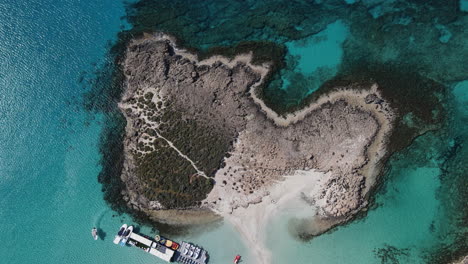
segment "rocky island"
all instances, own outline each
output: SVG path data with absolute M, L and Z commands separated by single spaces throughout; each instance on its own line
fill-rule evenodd
M 269 254 L 262 244 L 264 236 L 260 227 L 278 210 L 293 202 L 310 213 L 309 217 L 296 221 L 296 231 L 299 236 L 316 236 L 341 223 L 348 221 L 367 205 L 370 192 L 376 184 L 382 165 L 395 114 L 380 92 L 377 84 L 354 84 L 350 86 L 335 87 L 300 110 L 293 113 L 279 115 L 264 103 L 258 90 L 270 72 L 273 63 L 252 64 L 252 53 L 240 54 L 233 58 L 215 56 L 202 60 L 193 54 L 177 46 L 171 37 L 163 34 L 146 35 L 132 40 L 128 45 L 122 67 L 125 77 L 124 92 L 119 107 L 127 122 L 124 143 L 124 163 L 121 179 L 125 187 L 122 193 L 128 206 L 134 210 L 143 212 L 156 221 L 176 225 L 208 222 L 223 217 L 234 224 L 247 240 L 252 241 L 257 258 L 269 263 Z

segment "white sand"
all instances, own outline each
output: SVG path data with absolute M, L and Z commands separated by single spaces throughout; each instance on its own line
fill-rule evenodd
M 277 215 L 279 211 L 287 209 L 289 213 L 296 214 L 290 216 L 304 216 L 304 209 L 311 213 L 307 215 L 313 215 L 314 208 L 301 201 L 301 195 L 305 195 L 308 197 L 315 197 L 321 189 L 321 183 L 326 181 L 328 174 L 311 170 L 312 171 L 296 171 L 295 175 L 286 176 L 284 181 L 278 182 L 266 190 L 270 194 L 262 198 L 262 202 L 255 204 L 250 204 L 247 208 L 239 207 L 231 213 L 224 211 L 218 213 L 234 226 L 244 240 L 246 245 L 250 248 L 256 263 L 261 264 L 267 264 L 271 263 L 271 253 L 265 245 L 266 233 L 265 233 L 267 224 Z M 230 192 L 223 196 L 224 203 L 228 203 L 236 197 L 225 197 L 233 193 Z

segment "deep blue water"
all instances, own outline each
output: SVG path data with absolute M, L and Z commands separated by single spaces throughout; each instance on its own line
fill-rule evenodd
M 448 110 L 445 126 L 418 139 L 407 149 L 395 155 L 390 161 L 385 184 L 377 194 L 376 207 L 365 217 L 309 242 L 298 242 L 289 236 L 286 228 L 288 216 L 277 218 L 272 234 L 275 263 L 367 263 L 381 263 L 376 251 L 389 245 L 404 251 L 395 257 L 402 263 L 424 263 L 435 247 L 444 242 L 451 249 L 457 235 L 464 234 L 459 228 L 461 219 L 454 212 L 467 209 L 459 206 L 466 198 L 464 191 L 466 173 L 468 108 L 468 67 L 466 63 L 468 48 L 467 22 L 466 1 L 450 1 L 436 9 L 417 6 L 421 10 L 391 6 L 395 1 L 362 1 L 325 1 L 295 2 L 285 5 L 278 1 L 192 1 L 190 6 L 184 1 L 159 1 L 148 7 L 160 12 L 154 29 L 172 31 L 192 46 L 203 47 L 232 44 L 244 40 L 269 40 L 287 45 L 289 51 L 279 87 L 291 96 L 287 100 L 300 101 L 346 65 L 352 65 L 359 56 L 381 62 L 413 63 L 420 66 L 419 72 L 444 84 L 450 95 L 445 103 Z M 105 61 L 108 41 L 115 40 L 117 32 L 128 25 L 121 18 L 125 13 L 123 2 L 110 0 L 54 1 L 47 0 L 11 1 L 0 0 L 0 195 L 0 231 L 3 243 L 0 258 L 2 263 L 137 263 L 158 262 L 136 249 L 115 247 L 111 242 L 114 230 L 124 221 L 131 221 L 128 216 L 118 216 L 105 204 L 97 176 L 100 170 L 98 148 L 102 116 L 86 112 L 81 105 L 84 89 L 79 80 L 83 72 L 93 73 Z M 247 249 L 229 226 L 225 225 L 199 236 L 191 235 L 182 238 L 201 243 L 209 250 L 213 263 L 229 262 L 234 253 L 248 256 Z M 101 228 L 106 234 L 104 240 L 93 242 L 89 233 L 92 225 Z M 150 232 L 149 227 L 141 227 L 146 232 Z

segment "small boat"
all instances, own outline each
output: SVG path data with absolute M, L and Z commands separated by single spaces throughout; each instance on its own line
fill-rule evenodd
M 98 240 L 98 231 L 94 226 L 91 232 L 94 239 L 94 240 Z
M 190 245 L 189 252 L 189 257 L 192 257 L 194 253 L 195 249 L 195 246 L 194 245 Z
M 180 245 L 178 243 L 174 242 L 173 241 L 171 248 L 171 249 L 175 250 L 179 249 Z
M 234 262 L 235 264 L 239 263 L 239 262 L 241 258 L 241 256 L 239 255 L 237 255 L 234 260 Z
M 115 237 L 113 243 L 118 245 L 121 240 L 124 233 L 128 227 L 127 224 L 123 224 Z
M 120 241 L 120 245 L 124 247 L 128 240 L 128 239 L 132 233 L 133 231 L 133 226 L 129 226 L 125 231 L 123 235 L 122 236 L 122 240 Z
M 196 246 L 193 257 L 194 259 L 198 259 L 199 255 L 201 251 L 201 249 L 197 247 Z
M 171 248 L 173 244 L 173 241 L 172 241 L 168 239 L 167 238 L 165 245 L 166 247 Z

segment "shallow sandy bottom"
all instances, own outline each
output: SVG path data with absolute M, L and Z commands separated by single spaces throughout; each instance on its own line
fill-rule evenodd
M 220 212 L 221 215 L 236 228 L 244 240 L 244 243 L 249 246 L 256 263 L 263 264 L 267 264 L 271 263 L 271 252 L 265 247 L 266 231 L 266 225 L 281 212 L 287 211 L 289 215 L 300 218 L 311 217 L 315 214 L 315 208 L 304 201 L 303 196 L 312 197 L 317 195 L 321 188 L 321 184 L 326 181 L 328 174 L 311 170 L 309 171 L 296 171 L 296 173 L 290 176 L 286 176 L 284 180 L 274 185 L 268 190 L 269 194 L 263 198 L 262 202 L 255 204 L 250 204 L 247 208 L 239 207 L 231 213 Z

